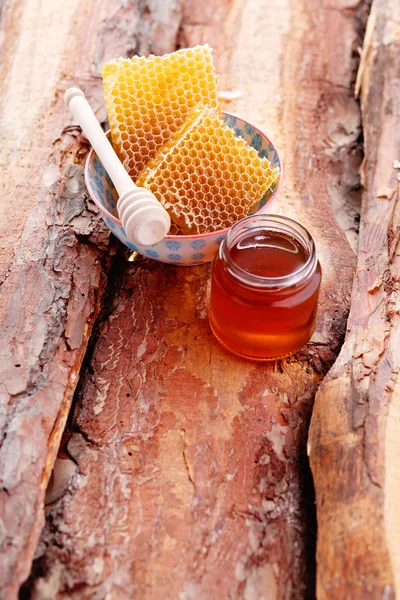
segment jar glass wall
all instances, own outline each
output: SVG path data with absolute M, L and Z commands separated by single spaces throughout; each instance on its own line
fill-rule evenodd
M 228 349 L 242 356 L 258 360 L 272 360 L 293 354 L 307 342 L 314 331 L 318 297 L 321 279 L 321 270 L 312 238 L 305 228 L 291 219 L 275 215 L 254 215 L 242 220 L 230 229 L 213 264 L 210 307 L 210 325 L 216 337 Z

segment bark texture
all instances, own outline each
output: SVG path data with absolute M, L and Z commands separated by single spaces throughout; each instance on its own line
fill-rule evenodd
M 358 262 L 346 339 L 338 359 L 318 392 L 310 431 L 309 452 L 316 489 L 318 522 L 317 585 L 318 598 L 357 599 L 371 598 L 390 600 L 400 593 L 400 514 L 398 509 L 400 498 L 399 442 L 400 390 L 398 379 L 400 364 L 400 308 L 399 297 L 400 265 L 399 234 L 400 230 L 399 167 L 400 64 L 398 59 L 400 50 L 398 1 L 375 0 L 370 14 L 356 89 L 361 88 L 361 100 L 365 146 L 365 157 L 362 171 L 364 188 L 360 233 Z
M 67 85 L 66 78 L 75 72 L 77 84 L 85 82 L 95 105 L 94 78 L 89 69 L 77 66 L 81 55 L 95 55 L 96 40 L 89 26 L 98 31 L 99 24 L 96 13 L 91 15 L 89 3 L 81 8 L 75 0 L 61 7 L 50 1 L 2 2 L 1 23 L 1 94 L 2 110 L 0 118 L 1 176 L 0 251 L 0 521 L 0 598 L 16 598 L 21 583 L 29 576 L 33 556 L 44 522 L 44 496 L 70 406 L 90 332 L 97 315 L 108 266 L 109 236 L 94 206 L 87 199 L 81 162 L 88 145 L 73 126 L 62 101 L 62 91 Z
M 283 599 L 313 597 L 313 497 L 305 457 L 305 442 L 315 391 L 339 350 L 345 326 L 355 259 L 345 235 L 353 242 L 354 214 L 344 218 L 341 197 L 350 197 L 358 184 L 360 114 L 352 95 L 361 11 L 358 2 L 341 0 L 333 8 L 318 1 L 289 1 L 273 8 L 268 0 L 220 2 L 209 0 L 199 9 L 196 2 L 155 2 L 137 18 L 136 2 L 108 2 L 108 20 L 99 30 L 98 57 L 138 52 L 174 50 L 175 44 L 207 41 L 216 48 L 222 89 L 241 92 L 241 97 L 225 106 L 266 129 L 282 152 L 285 168 L 285 186 L 275 209 L 295 217 L 313 232 L 325 274 L 316 334 L 310 344 L 294 358 L 278 364 L 266 365 L 244 362 L 226 353 L 212 337 L 207 320 L 209 268 L 176 269 L 147 261 L 115 264 L 93 353 L 83 372 L 73 418 L 55 469 L 48 499 L 48 517 L 29 587 L 32 599 L 134 598 L 248 598 Z M 146 27 L 146 46 L 131 42 L 134 29 Z

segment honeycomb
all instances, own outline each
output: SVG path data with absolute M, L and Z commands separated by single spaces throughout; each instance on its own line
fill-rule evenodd
M 217 77 L 212 56 L 212 49 L 207 45 L 177 51 L 160 57 L 151 55 L 147 58 L 136 56 L 130 59 L 115 59 L 105 64 L 102 71 L 106 105 L 110 124 L 113 145 L 125 168 L 134 179 L 156 152 L 184 122 L 193 107 L 200 103 L 219 109 L 219 103 L 217 93 Z
M 234 133 L 223 121 L 215 110 L 206 106 L 197 106 L 192 112 L 182 127 L 158 152 L 155 158 L 151 160 L 139 175 L 136 183 L 150 190 L 170 214 L 171 220 L 187 234 L 200 234 L 226 228 L 247 215 L 251 208 L 276 181 L 279 175 L 279 169 L 273 168 L 267 158 L 261 158 L 257 151 Z
M 171 226 L 169 230 L 168 235 L 185 235 L 185 232 L 180 226 L 173 222 L 171 222 Z

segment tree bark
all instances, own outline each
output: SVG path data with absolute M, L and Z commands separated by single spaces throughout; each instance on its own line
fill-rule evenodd
M 73 418 L 54 472 L 54 483 L 49 492 L 48 520 L 37 554 L 38 559 L 27 589 L 33 598 L 208 598 L 212 597 L 281 599 L 313 597 L 313 498 L 305 457 L 305 442 L 315 391 L 339 350 L 344 331 L 355 258 L 346 238 L 354 245 L 355 210 L 346 212 L 342 198 L 351 200 L 358 185 L 360 117 L 352 92 L 361 19 L 358 2 L 341 0 L 333 8 L 317 1 L 291 1 L 277 8 L 265 0 L 221 3 L 210 0 L 198 16 L 195 3 L 182 3 L 180 13 L 175 2 L 159 4 L 141 14 L 149 45 L 132 44 L 136 3 L 109 2 L 103 12 L 109 17 L 100 34 L 96 55 L 101 58 L 138 51 L 172 51 L 177 41 L 193 44 L 204 40 L 215 46 L 222 89 L 241 90 L 242 97 L 226 106 L 266 129 L 282 152 L 285 168 L 285 186 L 275 208 L 305 224 L 315 237 L 324 273 L 317 330 L 312 342 L 295 357 L 276 364 L 252 364 L 229 355 L 212 339 L 207 320 L 209 267 L 173 268 L 142 260 L 133 263 L 115 262 L 93 352 L 82 375 Z
M 44 495 L 57 452 L 93 323 L 97 316 L 109 262 L 109 236 L 94 206 L 87 201 L 81 161 L 88 148 L 77 128 L 66 127 L 72 124 L 62 101 L 62 93 L 73 73 L 77 84 L 85 82 L 94 106 L 100 106 L 92 86 L 96 79 L 91 70 L 97 42 L 98 14 L 91 11 L 95 3 L 89 1 L 79 8 L 76 0 L 59 6 L 49 0 L 31 1 L 2 2 L 1 25 L 1 90 L 2 112 L 0 118 L 2 209 L 0 215 L 0 279 L 1 283 L 0 320 L 0 598 L 15 598 L 21 583 L 28 577 L 34 552 L 44 523 Z M 88 65 L 78 66 L 82 56 L 90 57 Z M 104 119 L 104 108 L 98 114 Z
M 400 261 L 398 242 L 400 227 L 399 178 L 400 113 L 399 8 L 397 0 L 375 0 L 370 14 L 357 84 L 357 90 L 361 86 L 361 101 L 365 146 L 365 157 L 362 171 L 364 187 L 358 261 L 346 339 L 338 359 L 318 392 L 310 430 L 309 451 L 316 489 L 318 524 L 318 550 L 317 554 L 318 598 L 357 599 L 372 598 L 389 600 L 400 593 L 400 515 L 398 509 L 400 498 L 399 441 L 397 428 L 400 416 L 400 390 L 398 380 L 400 361 L 399 283 Z

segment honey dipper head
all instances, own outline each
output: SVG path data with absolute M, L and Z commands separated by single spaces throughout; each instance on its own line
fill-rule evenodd
M 134 238 L 137 244 L 144 246 L 150 246 L 164 239 L 166 232 L 167 227 L 162 220 L 154 220 L 154 218 L 147 219 L 142 219 L 135 228 L 134 234 Z M 167 230 L 168 233 L 169 226 Z
M 151 192 L 141 187 L 137 187 L 127 191 L 118 200 L 117 207 L 120 218 L 127 237 L 132 243 L 146 246 L 150 246 L 163 240 L 170 228 L 171 222 L 169 215 L 164 209 Z

